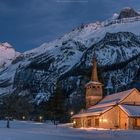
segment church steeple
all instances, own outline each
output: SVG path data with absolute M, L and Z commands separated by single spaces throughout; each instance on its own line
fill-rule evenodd
M 98 78 L 97 69 L 97 65 L 96 54 L 94 50 L 93 62 L 93 66 L 92 71 L 91 81 L 95 81 L 98 82 L 99 81 Z
M 97 71 L 97 63 L 95 51 L 94 52 L 93 61 L 93 65 L 91 77 L 91 81 L 90 82 L 86 84 L 86 107 L 88 108 L 98 103 L 103 97 L 103 92 L 102 88 L 103 84 L 99 82 Z

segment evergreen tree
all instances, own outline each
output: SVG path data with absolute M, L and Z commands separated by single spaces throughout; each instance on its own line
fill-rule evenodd
M 52 117 L 54 121 L 54 124 L 56 120 L 60 122 L 63 122 L 64 121 L 63 118 L 66 113 L 65 102 L 66 97 L 64 92 L 63 91 L 63 90 L 60 85 L 61 84 L 57 84 L 56 89 L 54 93 L 50 99 L 52 113 Z
M 2 102 L 0 106 L 1 112 L 1 117 L 5 118 L 6 116 L 7 120 L 7 128 L 11 127 L 10 126 L 9 123 L 10 118 L 21 119 L 23 115 L 24 116 L 27 118 L 28 118 L 30 114 L 33 110 L 33 105 L 30 103 L 29 102 L 25 97 L 16 95 L 17 94 L 10 94 L 6 95 L 4 98 L 3 96 Z

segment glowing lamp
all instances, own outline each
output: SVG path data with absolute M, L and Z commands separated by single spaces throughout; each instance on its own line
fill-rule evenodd
M 73 122 L 74 126 L 76 123 L 75 119 Z
M 43 117 L 41 116 L 39 116 L 39 120 L 42 121 Z
M 72 110 L 70 113 L 71 117 L 74 113 Z

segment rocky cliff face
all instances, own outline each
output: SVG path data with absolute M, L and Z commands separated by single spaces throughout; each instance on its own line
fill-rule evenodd
M 127 18 L 140 16 L 140 14 L 133 9 L 129 7 L 125 7 L 127 8 L 122 9 L 118 18 L 118 19 Z
M 128 89 L 132 87 L 140 87 L 139 77 L 140 69 L 140 30 L 139 28 L 140 24 L 140 20 L 139 16 L 129 16 L 132 18 L 125 17 L 118 18 L 99 23 L 99 22 L 80 26 L 80 27 L 75 29 L 71 32 L 59 39 L 49 43 L 45 43 L 38 48 L 29 51 L 19 55 L 13 60 L 12 60 L 11 64 L 4 68 L 0 69 L 0 91 L 2 95 L 15 90 L 18 94 L 26 96 L 34 102 L 38 104 L 44 101 L 48 101 L 56 86 L 58 80 L 67 94 L 72 104 L 79 104 L 79 107 L 84 101 L 84 87 L 85 83 L 89 81 L 91 73 L 92 65 L 92 61 L 93 51 L 95 48 L 98 62 L 98 67 L 100 80 L 104 83 L 105 94 L 110 94 L 122 90 Z

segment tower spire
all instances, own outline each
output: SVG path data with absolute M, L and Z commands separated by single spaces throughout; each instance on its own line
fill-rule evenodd
M 96 53 L 94 49 L 93 61 L 93 65 L 92 72 L 91 81 L 95 81 L 98 82 L 99 80 L 98 79 L 97 68 L 97 64 Z
M 86 107 L 88 108 L 98 103 L 103 97 L 103 90 L 102 88 L 103 84 L 99 82 L 98 78 L 97 69 L 97 63 L 95 51 L 94 49 L 93 61 L 93 65 L 92 72 L 91 80 L 90 82 L 86 84 Z

